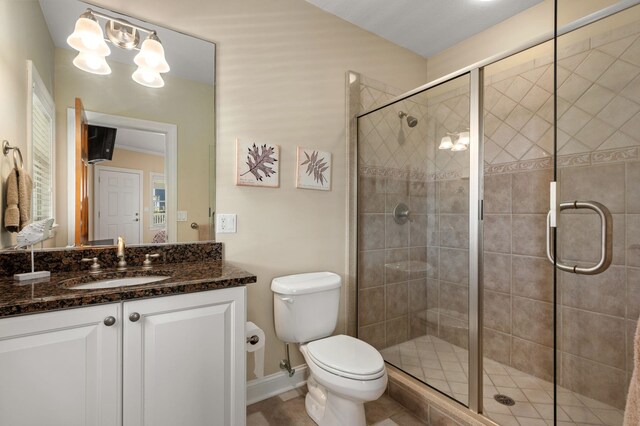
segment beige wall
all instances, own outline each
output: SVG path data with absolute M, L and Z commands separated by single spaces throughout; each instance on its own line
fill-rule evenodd
M 553 0 L 546 0 L 541 3 L 445 50 L 429 58 L 428 63 L 428 80 L 431 81 L 475 63 L 510 50 L 515 49 L 527 42 L 545 34 L 553 34 Z M 595 12 L 605 7 L 619 2 L 615 0 L 562 0 L 558 12 L 558 20 L 560 26 Z
M 98 163 L 99 166 L 113 167 L 127 169 L 131 169 L 143 172 L 143 185 L 141 194 L 143 209 L 142 215 L 143 221 L 143 243 L 152 243 L 154 235 L 159 231 L 150 229 L 151 223 L 151 173 L 155 173 L 164 174 L 164 156 L 145 153 L 128 150 L 117 147 L 114 151 L 112 160 L 104 162 Z
M 225 258 L 256 274 L 259 282 L 248 287 L 248 318 L 265 330 L 267 341 L 265 375 L 279 371 L 278 362 L 284 355 L 284 345 L 276 339 L 273 323 L 271 279 L 277 276 L 308 271 L 329 270 L 344 275 L 346 270 L 347 184 L 345 117 L 345 71 L 352 69 L 405 90 L 426 83 L 426 61 L 421 57 L 330 15 L 301 0 L 280 0 L 265 2 L 260 0 L 188 2 L 104 0 L 101 4 L 217 42 L 217 136 L 216 210 L 221 213 L 236 213 L 238 217 L 238 233 L 218 236 L 225 245 Z M 280 189 L 235 187 L 235 138 L 248 138 L 280 145 Z M 332 190 L 328 192 L 295 189 L 295 161 L 297 144 L 333 152 Z M 293 365 L 301 363 L 302 357 L 294 350 Z M 341 313 L 338 331 L 344 331 L 344 313 Z
M 72 63 L 74 52 L 57 48 L 55 56 L 56 85 L 55 89 L 57 145 L 56 156 L 57 168 L 56 185 L 61 194 L 66 193 L 67 177 L 67 135 L 66 130 L 67 108 L 73 107 L 76 96 L 83 100 L 85 109 L 89 111 L 178 125 L 178 210 L 187 210 L 189 222 L 178 222 L 178 241 L 194 241 L 198 239 L 197 232 L 188 227 L 191 222 L 208 223 L 209 193 L 209 146 L 214 140 L 214 126 L 213 117 L 214 105 L 213 86 L 165 75 L 166 86 L 161 89 L 150 89 L 135 83 L 131 78 L 134 67 L 111 61 L 112 74 L 105 76 L 97 76 L 77 69 Z M 66 245 L 67 239 L 66 220 L 58 220 L 61 227 L 57 236 L 57 246 Z M 67 218 L 66 200 L 61 200 L 58 194 L 57 217 Z
M 27 67 L 26 60 L 32 60 L 48 90 L 53 93 L 53 43 L 50 37 L 41 11 L 37 2 L 26 2 L 15 0 L 2 0 L 0 4 L 0 49 L 2 59 L 0 63 L 0 93 L 2 97 L 0 104 L 0 141 L 5 140 L 20 148 L 24 158 L 26 166 L 30 166 L 27 148 L 27 100 L 28 96 Z M 6 178 L 13 165 L 11 153 L 8 157 L 0 156 L 0 198 L 2 202 L 0 212 L 4 215 L 6 204 L 4 189 Z M 4 217 L 1 218 L 2 226 L 0 232 L 0 248 L 15 244 L 15 236 L 4 230 Z

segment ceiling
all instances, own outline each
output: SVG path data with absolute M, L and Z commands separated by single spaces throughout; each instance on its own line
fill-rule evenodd
M 506 19 L 543 1 L 538 0 L 381 0 L 305 0 L 310 3 L 332 14 L 414 52 L 424 57 L 429 57 L 450 47 Z
M 171 68 L 168 74 L 203 83 L 213 85 L 214 77 L 214 58 L 215 44 L 154 25 L 75 0 L 39 0 L 51 36 L 56 47 L 73 50 L 66 42 L 67 37 L 74 31 L 75 23 L 79 16 L 89 7 L 98 12 L 125 19 L 132 23 L 149 29 L 156 30 L 165 50 L 165 56 Z M 106 58 L 108 62 L 114 61 L 133 66 L 133 58 L 136 52 L 120 49 L 108 43 L 112 53 Z M 100 25 L 104 28 L 105 19 L 99 18 Z
M 118 127 L 117 130 L 115 143 L 115 147 L 118 148 L 163 156 L 165 155 L 165 136 L 164 134 L 122 127 Z

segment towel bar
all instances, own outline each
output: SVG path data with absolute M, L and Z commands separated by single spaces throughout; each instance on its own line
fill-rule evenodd
M 24 164 L 22 155 L 20 150 L 18 147 L 14 147 L 10 145 L 10 144 L 7 140 L 3 140 L 2 145 L 2 151 L 5 157 L 6 156 L 8 155 L 9 151 L 13 150 L 13 156 L 14 164 L 15 168 L 19 168 L 22 169 Z M 16 152 L 20 160 L 20 166 L 18 167 L 17 159 L 16 156 Z

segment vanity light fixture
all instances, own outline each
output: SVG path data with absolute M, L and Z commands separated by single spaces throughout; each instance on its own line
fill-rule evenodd
M 145 86 L 153 88 L 160 88 L 164 86 L 164 81 L 158 72 L 139 66 L 136 70 L 132 75 L 132 79 L 138 83 Z
M 451 147 L 451 151 L 457 152 L 458 151 L 464 151 L 468 149 L 467 145 L 463 144 L 465 143 L 456 142 L 452 148 Z
M 132 75 L 132 79 L 138 83 L 147 87 L 159 88 L 164 86 L 164 81 L 159 73 L 167 73 L 171 69 L 165 58 L 164 49 L 155 31 L 131 23 L 125 20 L 87 9 L 77 20 L 74 31 L 67 39 L 67 43 L 79 53 L 73 62 L 75 66 L 87 72 L 102 75 L 110 74 L 111 70 L 105 58 L 111 51 L 105 40 L 104 34 L 100 26 L 97 18 L 106 19 L 105 30 L 108 40 L 116 47 L 126 50 L 140 50 L 134 58 L 134 62 L 138 67 Z M 141 43 L 140 32 L 147 33 L 146 39 Z
M 439 147 L 440 150 L 443 150 L 452 149 L 454 145 L 453 144 L 451 136 L 447 135 L 441 139 L 441 141 Z
M 470 143 L 470 136 L 468 131 L 467 131 L 459 133 L 459 137 L 457 143 L 464 144 L 462 145 L 468 146 Z
M 90 53 L 104 57 L 110 55 L 111 51 L 105 41 L 103 33 L 97 20 L 91 10 L 88 10 L 80 16 L 75 25 L 74 31 L 67 39 L 67 43 L 76 50 L 82 53 Z
M 470 138 L 469 131 L 464 131 L 457 133 L 447 133 L 441 140 L 439 147 L 440 150 L 450 150 L 455 152 L 467 150 L 470 142 Z M 452 139 L 457 137 L 455 144 Z
M 107 75 L 111 73 L 111 69 L 106 61 L 104 56 L 101 56 L 97 54 L 88 52 L 79 52 L 79 54 L 74 58 L 73 63 L 76 67 L 84 71 L 100 75 Z

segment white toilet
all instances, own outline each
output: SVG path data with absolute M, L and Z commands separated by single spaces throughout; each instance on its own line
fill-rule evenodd
M 330 336 L 336 327 L 340 295 L 341 277 L 331 272 L 317 272 L 273 278 L 271 288 L 274 293 L 274 313 L 276 334 L 282 341 L 289 343 L 297 343 L 309 367 L 310 373 L 307 383 L 308 389 L 305 402 L 307 413 L 319 426 L 337 426 L 341 425 L 356 426 L 366 425 L 364 403 L 378 398 L 384 393 L 387 383 L 387 374 L 382 357 L 378 351 L 370 345 L 353 337 L 344 335 Z

